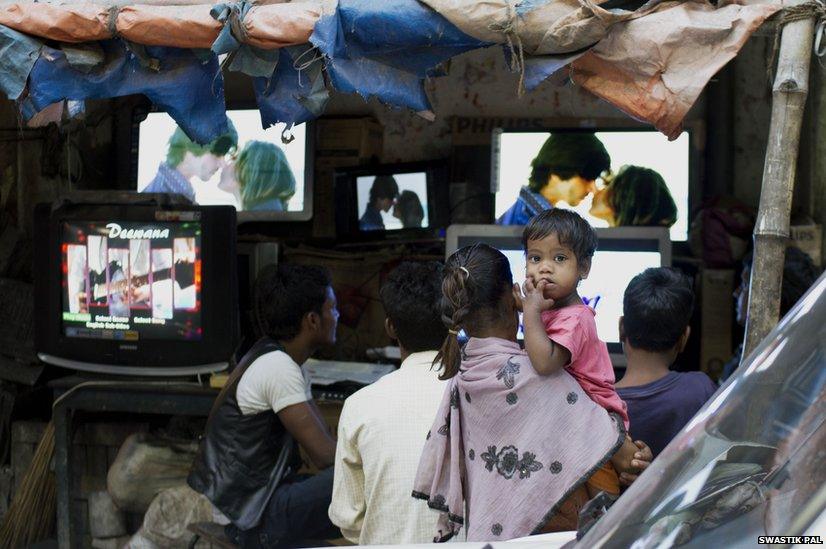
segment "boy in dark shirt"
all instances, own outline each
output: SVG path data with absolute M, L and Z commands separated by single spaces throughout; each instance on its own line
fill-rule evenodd
M 668 268 L 650 268 L 632 279 L 624 293 L 623 312 L 619 329 L 627 364 L 625 376 L 616 385 L 617 394 L 627 403 L 632 438 L 645 440 L 656 457 L 718 388 L 704 372 L 677 373 L 669 370 L 678 354 L 683 351 L 690 334 L 689 323 L 693 307 L 694 296 L 688 279 L 679 271 Z

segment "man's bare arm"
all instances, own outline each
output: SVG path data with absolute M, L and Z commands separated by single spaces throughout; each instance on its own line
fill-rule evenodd
M 320 470 L 334 465 L 336 443 L 314 402 L 310 401 L 288 406 L 277 413 L 278 417 L 288 431 L 305 451 L 312 462 Z

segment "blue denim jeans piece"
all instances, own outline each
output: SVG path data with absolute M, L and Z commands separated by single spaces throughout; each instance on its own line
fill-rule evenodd
M 284 548 L 321 545 L 321 540 L 340 537 L 342 533 L 329 521 L 328 510 L 331 502 L 333 483 L 333 467 L 321 471 L 315 475 L 290 475 L 276 490 L 269 502 L 259 524 L 250 530 L 242 531 L 231 524 L 226 527 L 227 536 L 243 549 Z

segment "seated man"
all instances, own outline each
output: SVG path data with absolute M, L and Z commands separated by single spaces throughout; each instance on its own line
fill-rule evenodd
M 255 290 L 254 317 L 258 334 L 262 336 L 236 367 L 216 400 L 206 426 L 206 431 L 187 481 L 190 487 L 206 496 L 232 524 L 227 527 L 227 535 L 242 547 L 277 547 L 308 538 L 315 539 L 338 536 L 326 513 L 331 498 L 335 442 L 311 396 L 309 380 L 301 366 L 320 346 L 334 344 L 338 317 L 336 301 L 327 272 L 318 266 L 281 265 L 266 270 L 259 276 Z M 301 445 L 320 473 L 303 479 L 288 470 L 294 460 L 278 460 L 283 449 L 294 453 L 294 446 L 287 433 Z
M 687 278 L 677 270 L 666 268 L 649 268 L 632 279 L 625 292 L 619 330 L 627 363 L 626 374 L 616 385 L 617 394 L 627 403 L 632 438 L 646 440 L 656 457 L 718 388 L 704 372 L 677 373 L 669 370 L 679 353 L 683 351 L 690 335 L 689 324 L 693 308 L 694 295 Z
M 352 395 L 346 400 L 339 423 L 332 505 L 329 510 L 330 517 L 349 541 L 361 544 L 428 543 L 432 541 L 438 516 L 410 496 L 424 442 L 442 398 L 446 382 L 440 381 L 432 363 L 447 334 L 447 330 L 441 320 L 440 308 L 442 269 L 438 262 L 425 263 L 403 263 L 392 272 L 381 288 L 381 297 L 387 317 L 385 323 L 388 335 L 399 342 L 402 361 L 400 369 Z

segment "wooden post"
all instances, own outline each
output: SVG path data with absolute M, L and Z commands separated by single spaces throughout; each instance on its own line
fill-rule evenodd
M 776 75 L 773 86 L 772 111 L 757 223 L 754 232 L 755 249 L 751 277 L 743 358 L 747 357 L 777 323 L 779 319 L 781 287 L 785 250 L 789 236 L 790 215 L 801 125 L 807 96 L 810 64 L 813 43 L 815 19 L 812 13 L 812 17 L 787 23 L 782 29 Z M 794 0 L 783 4 L 786 8 L 802 4 L 804 0 Z

